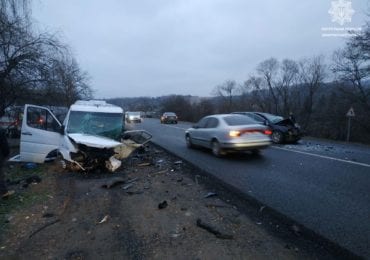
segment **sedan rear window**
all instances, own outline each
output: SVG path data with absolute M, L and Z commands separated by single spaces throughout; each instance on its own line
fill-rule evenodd
M 231 115 L 230 116 L 226 116 L 223 118 L 227 125 L 232 126 L 244 125 L 251 124 L 259 124 L 258 122 L 247 116 L 243 116 Z

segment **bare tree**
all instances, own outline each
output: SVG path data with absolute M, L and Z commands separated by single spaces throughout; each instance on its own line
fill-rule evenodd
M 52 53 L 56 52 L 63 47 L 52 35 L 46 33 L 40 34 L 35 34 L 31 32 L 29 21 L 25 15 L 27 15 L 27 11 L 18 12 L 18 3 L 23 3 L 21 2 L 6 0 L 1 2 L 0 21 L 0 116 L 5 108 L 15 103 L 28 89 L 40 87 L 40 83 L 42 80 L 42 73 L 48 69 L 50 57 Z
M 251 110 L 256 110 L 267 111 L 268 103 L 267 105 L 268 99 L 269 98 L 265 96 L 265 94 L 263 82 L 263 78 L 253 75 L 251 75 L 243 84 L 240 88 L 240 93 L 241 91 L 242 96 L 246 96 L 246 98 L 244 98 L 244 102 L 248 102 L 248 104 L 243 104 L 243 107 L 250 107 L 253 109 Z
M 220 97 L 225 101 L 226 101 L 225 111 L 222 112 L 231 112 L 233 108 L 233 98 L 236 93 L 237 89 L 237 86 L 235 81 L 233 80 L 227 80 L 221 85 L 215 87 L 214 92 L 215 95 Z
M 347 43 L 350 48 L 353 48 L 358 49 L 362 52 L 364 61 L 365 60 L 370 60 L 370 22 L 368 22 L 365 27 L 363 31 L 360 33 L 359 33 Z M 370 64 L 369 65 L 368 63 L 367 68 L 370 69 Z
M 280 110 L 284 113 L 282 114 L 288 115 L 291 109 L 290 98 L 290 94 L 293 86 L 297 84 L 297 81 L 299 73 L 299 67 L 296 61 L 288 59 L 284 59 L 281 63 L 280 70 L 280 79 L 276 86 L 277 91 L 281 99 L 282 105 L 282 109 Z
M 55 94 L 59 95 L 59 102 L 61 101 L 64 106 L 69 106 L 79 99 L 90 99 L 92 96 L 92 90 L 89 85 L 89 77 L 87 73 L 81 70 L 76 60 L 72 57 L 66 54 L 57 59 L 53 60 L 48 75 L 46 78 L 48 82 L 48 89 Z
M 364 79 L 369 78 L 369 60 L 364 53 L 362 47 L 354 45 L 353 42 L 349 42 L 347 46 L 344 49 L 338 50 L 333 54 L 333 61 L 332 70 L 340 81 L 347 82 L 351 83 L 355 92 L 356 98 L 368 109 L 370 109 L 369 99 L 370 95 L 370 91 L 363 83 Z M 365 45 L 363 48 L 367 48 Z
M 299 72 L 300 82 L 307 91 L 307 96 L 306 100 L 304 104 L 304 109 L 303 113 L 305 116 L 305 126 L 307 127 L 311 118 L 313 111 L 313 107 L 314 103 L 315 95 L 323 83 L 326 75 L 326 67 L 323 56 L 317 56 L 310 59 L 304 59 L 299 62 L 299 67 L 300 71 Z
M 278 60 L 274 58 L 270 58 L 260 63 L 257 67 L 257 71 L 260 76 L 264 79 L 266 85 L 267 85 L 270 95 L 272 98 L 274 108 L 273 111 L 276 114 L 278 114 L 278 97 L 276 92 L 275 91 L 275 86 L 277 73 L 279 68 L 279 64 Z

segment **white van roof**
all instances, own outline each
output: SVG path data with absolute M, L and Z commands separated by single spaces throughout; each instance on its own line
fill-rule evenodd
M 122 108 L 112 104 L 106 103 L 106 101 L 98 100 L 91 100 L 87 101 L 80 100 L 76 102 L 70 107 L 70 111 L 78 111 L 91 112 L 112 113 L 123 113 L 123 109 Z

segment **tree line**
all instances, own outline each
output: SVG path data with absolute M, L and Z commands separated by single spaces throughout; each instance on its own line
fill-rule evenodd
M 215 87 L 212 92 L 213 97 L 202 98 L 191 96 L 173 95 L 155 98 L 137 98 L 115 99 L 110 101 L 122 106 L 126 110 L 149 111 L 157 111 L 158 115 L 166 111 L 176 112 L 181 120 L 194 122 L 206 115 L 218 113 L 228 113 L 238 111 L 258 111 L 276 114 L 287 117 L 290 113 L 294 114 L 299 124 L 307 135 L 338 140 L 346 140 L 348 119 L 345 115 L 351 107 L 355 110 L 355 116 L 352 120 L 351 131 L 351 141 L 370 143 L 370 82 L 369 78 L 370 72 L 370 23 L 363 28 L 363 33 L 355 35 L 347 41 L 344 47 L 334 52 L 331 57 L 325 57 L 321 55 L 299 60 L 285 59 L 280 61 L 275 58 L 269 58 L 259 63 L 253 73 L 241 84 L 233 80 L 227 80 Z
M 243 83 L 237 83 L 234 79 L 227 80 L 214 87 L 211 97 L 201 97 L 174 95 L 154 98 L 134 98 L 112 99 L 112 103 L 122 106 L 125 110 L 148 111 L 156 111 L 158 115 L 168 110 L 177 113 L 181 120 L 194 122 L 203 116 L 216 113 L 227 113 L 235 111 L 260 111 L 287 116 L 290 112 L 294 113 L 303 130 L 309 135 L 344 141 L 347 133 L 347 121 L 346 114 L 349 108 L 353 107 L 356 115 L 352 121 L 352 141 L 370 142 L 370 118 L 368 114 L 370 110 L 370 83 L 369 79 L 370 67 L 370 25 L 366 24 L 361 33 L 350 38 L 342 49 L 335 51 L 331 57 L 316 56 L 299 60 L 270 58 L 258 63 L 255 70 Z M 89 75 L 81 69 L 69 47 L 59 39 L 55 33 L 41 31 L 34 26 L 31 19 L 30 0 L 1 0 L 0 5 L 0 117 L 7 107 L 28 103 L 57 106 L 70 106 L 75 100 L 92 98 L 93 92 L 89 84 Z
M 78 99 L 84 99 L 92 97 L 92 90 L 89 84 L 89 77 L 87 73 L 82 70 L 73 55 L 68 46 L 62 42 L 55 34 L 38 30 L 31 22 L 31 14 L 30 2 L 26 0 L 2 0 L 0 3 L 0 117 L 4 114 L 5 109 L 14 105 L 18 105 L 27 102 L 38 104 L 58 106 L 68 106 Z

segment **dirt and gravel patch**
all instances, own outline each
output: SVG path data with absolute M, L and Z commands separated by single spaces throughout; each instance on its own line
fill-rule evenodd
M 126 160 L 123 169 L 113 174 L 104 172 L 87 174 L 62 172 L 51 163 L 31 169 L 23 169 L 24 165 L 9 165 L 5 168 L 10 179 L 16 170 L 19 174 L 24 172 L 24 176 L 41 175 L 41 183 L 32 183 L 26 187 L 19 186 L 24 182 L 10 183 L 16 193 L 10 200 L 0 202 L 6 206 L 0 213 L 3 222 L 0 240 L 0 258 L 30 259 L 223 259 L 290 259 L 335 258 L 320 245 L 305 241 L 294 228 L 290 232 L 279 230 L 279 223 L 273 222 L 265 218 L 258 219 L 258 212 L 254 209 L 244 210 L 241 202 L 215 187 L 211 180 L 196 168 L 157 147 L 150 145 L 147 149 Z M 19 204 L 19 198 L 35 195 L 38 199 L 14 207 L 10 205 Z

